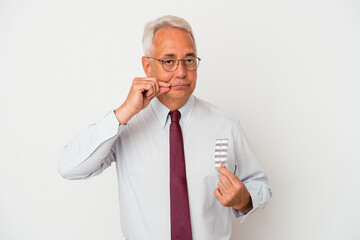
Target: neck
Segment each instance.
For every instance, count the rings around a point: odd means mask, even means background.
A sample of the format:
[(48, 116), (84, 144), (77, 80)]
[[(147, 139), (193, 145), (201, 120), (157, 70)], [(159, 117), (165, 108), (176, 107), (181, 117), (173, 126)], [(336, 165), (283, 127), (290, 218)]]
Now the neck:
[(189, 98), (190, 97), (185, 98), (175, 99), (176, 100), (167, 98), (163, 95), (161, 95), (157, 97), (160, 102), (164, 105), (171, 110), (171, 111), (180, 109), (181, 107), (185, 105)]

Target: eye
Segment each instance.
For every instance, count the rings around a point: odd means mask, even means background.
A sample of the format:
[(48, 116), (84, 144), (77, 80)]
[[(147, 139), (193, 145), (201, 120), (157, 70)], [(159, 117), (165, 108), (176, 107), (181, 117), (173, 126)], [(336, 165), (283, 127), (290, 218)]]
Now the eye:
[(170, 66), (174, 65), (175, 61), (176, 60), (170, 59), (165, 59), (164, 61), (163, 59), (163, 64), (168, 65), (166, 66)]
[(196, 59), (195, 61), (195, 58), (186, 58), (185, 61), (185, 63), (190, 65), (195, 63)]

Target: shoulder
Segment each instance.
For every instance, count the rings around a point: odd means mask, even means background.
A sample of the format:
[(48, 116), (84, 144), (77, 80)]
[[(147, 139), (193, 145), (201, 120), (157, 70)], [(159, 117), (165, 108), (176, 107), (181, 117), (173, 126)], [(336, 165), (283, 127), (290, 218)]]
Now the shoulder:
[(237, 124), (239, 121), (235, 117), (216, 106), (199, 98), (195, 97), (195, 110), (197, 114), (196, 115), (203, 118), (207, 117), (212, 120), (217, 121), (225, 122), (233, 124)]

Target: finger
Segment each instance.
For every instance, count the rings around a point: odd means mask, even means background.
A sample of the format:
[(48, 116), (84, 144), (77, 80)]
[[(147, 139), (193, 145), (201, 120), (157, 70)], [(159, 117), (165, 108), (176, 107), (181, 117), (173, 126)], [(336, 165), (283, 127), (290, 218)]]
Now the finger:
[(147, 99), (151, 99), (153, 94), (154, 94), (153, 91), (147, 91), (145, 95), (145, 96)]
[(146, 82), (144, 86), (142, 90), (141, 88), (142, 94), (145, 96), (143, 97), (150, 98), (154, 93), (154, 88), (151, 84), (147, 83)]
[(222, 195), (219, 189), (217, 188), (216, 188), (213, 193), (214, 193), (215, 197), (220, 201), (222, 199)]
[(144, 83), (156, 81), (156, 80), (155, 78), (139, 77), (138, 78), (134, 78), (133, 82), (136, 86), (138, 84), (142, 84)]
[(220, 177), (220, 180), (222, 184), (223, 184), (226, 189), (228, 189), (232, 187), (233, 185), (231, 181), (230, 181), (228, 177), (223, 175), (223, 176)]
[(169, 91), (170, 91), (171, 88), (169, 87), (172, 86), (168, 83), (162, 82), (158, 82), (160, 90), (159, 91), (157, 94), (157, 96), (165, 93)]
[(151, 98), (154, 94), (155, 96), (155, 90), (156, 92), (155, 88), (156, 89), (154, 85), (154, 82), (148, 80), (144, 80), (146, 81), (143, 81), (143, 88), (141, 90), (143, 94), (146, 90), (145, 96), (148, 98)]
[(225, 168), (225, 167), (222, 166), (218, 168), (217, 171), (227, 177), (228, 177), (228, 178), (231, 182), (233, 184), (239, 181), (240, 181), (237, 176), (232, 173), (232, 172)]
[(157, 78), (151, 78), (151, 80), (154, 84), (155, 90), (154, 95), (156, 95), (158, 93), (160, 88), (158, 83), (156, 79)]
[(226, 188), (222, 182), (219, 182), (217, 186), (218, 186), (218, 188), (220, 191), (222, 195), (229, 193), (228, 192), (227, 188)]
[(160, 87), (169, 87), (172, 85), (170, 83), (166, 83), (166, 82), (159, 81), (158, 83)]
[(150, 81), (148, 80), (136, 80), (135, 82), (134, 80), (133, 87), (135, 91), (143, 93), (143, 92), (148, 91), (153, 91), (153, 88)]
[(135, 81), (145, 81), (143, 80), (148, 81), (154, 81), (155, 80), (156, 82), (156, 78), (152, 77), (138, 77), (133, 80)]
[(161, 95), (170, 91), (170, 88), (168, 87), (160, 87), (160, 89), (156, 96), (157, 96)]

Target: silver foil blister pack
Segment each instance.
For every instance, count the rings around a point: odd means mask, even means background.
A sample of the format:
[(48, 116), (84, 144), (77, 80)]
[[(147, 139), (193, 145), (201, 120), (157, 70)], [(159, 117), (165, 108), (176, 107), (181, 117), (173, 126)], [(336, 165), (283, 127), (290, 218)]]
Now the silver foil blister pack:
[(215, 170), (223, 164), (225, 164), (225, 167), (227, 167), (227, 157), (228, 153), (229, 141), (228, 139), (216, 139), (215, 146)]

